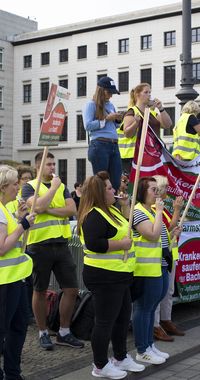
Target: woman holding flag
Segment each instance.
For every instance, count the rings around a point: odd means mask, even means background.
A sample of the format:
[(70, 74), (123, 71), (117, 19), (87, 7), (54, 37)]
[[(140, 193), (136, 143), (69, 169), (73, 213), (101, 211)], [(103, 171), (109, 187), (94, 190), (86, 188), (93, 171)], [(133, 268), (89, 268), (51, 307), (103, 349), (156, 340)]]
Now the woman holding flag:
[[(134, 312), (133, 325), (135, 333), (135, 342), (137, 349), (136, 360), (154, 364), (162, 364), (169, 358), (169, 354), (161, 351), (156, 348), (153, 342), (153, 337), (154, 315), (156, 309), (161, 300), (165, 297), (168, 289), (168, 270), (171, 266), (171, 255), (169, 250), (169, 246), (171, 238), (165, 225), (162, 220), (164, 204), (161, 198), (158, 198), (157, 191), (157, 184), (155, 178), (151, 177), (143, 177), (139, 179), (137, 194), (137, 203), (135, 207), (134, 214), (133, 228), (136, 259), (136, 263), (134, 272), (134, 276), (142, 278), (142, 291), (140, 295), (136, 300), (134, 304)], [(181, 232), (177, 228), (173, 230), (173, 234), (177, 235)], [(155, 212), (151, 209), (155, 203)]]
[(123, 121), (121, 125), (118, 129), (118, 135), (119, 139), (118, 141), (120, 153), (122, 161), (122, 167), (124, 171), (130, 172), (132, 160), (134, 155), (137, 133), (138, 128), (141, 128), (144, 116), (145, 107), (149, 106), (151, 107), (150, 111), (149, 124), (154, 131), (159, 137), (160, 133), (160, 128), (169, 129), (172, 125), (172, 121), (169, 115), (163, 107), (162, 102), (156, 98), (151, 101), (151, 89), (149, 83), (141, 83), (131, 90), (130, 95), (130, 100), (128, 110), (125, 115)]

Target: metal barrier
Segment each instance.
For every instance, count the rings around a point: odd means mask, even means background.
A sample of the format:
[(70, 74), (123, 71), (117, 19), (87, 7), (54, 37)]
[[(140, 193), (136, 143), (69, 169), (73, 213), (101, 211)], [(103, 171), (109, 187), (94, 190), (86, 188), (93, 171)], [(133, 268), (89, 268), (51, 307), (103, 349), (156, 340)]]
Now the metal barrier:
[[(84, 285), (82, 276), (83, 264), (83, 249), (79, 237), (76, 232), (76, 221), (75, 221), (70, 222), (70, 223), (72, 231), (72, 237), (68, 242), (70, 250), (72, 254), (74, 261), (76, 265), (77, 275), (78, 281), (78, 285), (80, 290), (86, 289), (85, 285)], [(59, 290), (59, 286), (57, 282), (53, 273), (53, 271), (51, 274), (49, 288), (57, 291)]]

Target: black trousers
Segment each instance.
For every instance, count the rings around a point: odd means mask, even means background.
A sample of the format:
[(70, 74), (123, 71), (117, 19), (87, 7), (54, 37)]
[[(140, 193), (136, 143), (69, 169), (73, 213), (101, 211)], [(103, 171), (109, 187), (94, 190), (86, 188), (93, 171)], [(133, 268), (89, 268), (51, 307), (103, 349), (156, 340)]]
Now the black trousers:
[[(21, 370), (20, 366), (21, 358), (21, 354), (26, 335), (28, 318), (27, 295), (27, 291), (25, 282), (19, 281), (14, 283), (4, 285), (0, 285), (0, 353), (4, 352), (3, 353), (4, 361), (4, 371), (6, 376), (5, 379), (8, 380), (16, 380), (19, 378)], [(4, 379), (3, 378), (3, 372), (0, 367), (0, 380)]]
[(120, 283), (109, 283), (103, 284), (98, 282), (95, 284), (94, 282), (90, 283), (87, 278), (87, 276), (83, 271), (85, 285), (92, 292), (95, 312), (95, 323), (92, 335), (91, 342), (94, 359), (94, 363), (98, 368), (102, 368), (108, 363), (108, 352), (109, 342), (112, 342), (114, 357), (118, 360), (122, 360), (126, 357), (127, 351), (126, 343), (131, 311), (130, 282)]

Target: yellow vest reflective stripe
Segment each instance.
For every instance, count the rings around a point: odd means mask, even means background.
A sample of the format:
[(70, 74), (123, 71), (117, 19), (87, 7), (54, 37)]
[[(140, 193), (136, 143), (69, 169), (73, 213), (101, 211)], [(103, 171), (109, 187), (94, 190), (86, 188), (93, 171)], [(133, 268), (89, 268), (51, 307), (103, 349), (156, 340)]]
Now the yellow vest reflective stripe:
[(194, 135), (186, 132), (186, 127), (188, 120), (191, 115), (187, 113), (183, 113), (180, 118), (175, 127), (173, 130), (173, 135), (174, 143), (173, 150), (172, 154), (173, 156), (180, 155), (183, 160), (192, 160), (200, 154), (200, 138), (198, 134), (197, 133)]
[[(5, 284), (12, 283), (23, 279), (29, 276), (32, 272), (32, 259), (27, 255), (21, 252), (22, 242), (19, 240), (12, 249), (7, 252), (4, 256), (0, 256), (0, 285)], [(0, 208), (3, 212), (7, 220), (7, 231), (8, 235), (11, 235), (17, 227), (17, 223), (15, 219), (11, 216), (7, 209), (6, 209), (0, 201)]]
[[(132, 273), (134, 270), (135, 263), (134, 242), (128, 252), (128, 258), (126, 262), (123, 261), (124, 255), (124, 250), (113, 251), (105, 254), (91, 251), (85, 246), (84, 235), (81, 227), (81, 232), (80, 239), (83, 246), (84, 254), (84, 264), (95, 267), (119, 272), (125, 272)], [(119, 211), (113, 206), (109, 209), (113, 216), (116, 216), (121, 223), (120, 225), (115, 223), (107, 214), (100, 209), (96, 207), (93, 208), (103, 216), (109, 223), (111, 225), (116, 228), (117, 231), (115, 236), (110, 239), (116, 241), (121, 239), (127, 236), (128, 230), (128, 222), (122, 215)]]
[[(71, 237), (71, 230), (68, 218), (59, 217), (51, 215), (46, 213), (42, 213), (37, 215), (36, 216), (34, 225), (30, 229), (28, 240), (28, 245), (36, 243), (53, 238), (57, 238), (62, 237), (66, 238), (66, 239)], [(65, 200), (63, 196), (64, 184), (61, 184), (57, 190), (48, 208), (54, 208), (65, 207)], [(44, 196), (49, 189), (42, 183), (41, 183), (38, 196)], [(37, 183), (37, 179), (36, 179), (28, 182), (35, 190)]]
[[(157, 277), (161, 276), (162, 249), (161, 236), (156, 242), (152, 242), (146, 239), (141, 235), (138, 237), (134, 237), (135, 252), (136, 256), (136, 261), (134, 275), (144, 277)], [(149, 219), (153, 224), (155, 220), (153, 215), (145, 208), (144, 208), (140, 202), (134, 208), (143, 212)]]
[[(122, 122), (120, 126), (117, 130), (118, 136), (118, 145), (120, 153), (121, 159), (126, 159), (130, 158), (130, 159), (134, 157), (135, 147), (137, 137), (137, 133), (136, 132), (135, 136), (129, 138), (125, 136), (123, 125), (124, 127), (124, 122)], [(144, 117), (137, 107), (135, 106), (128, 108), (128, 112), (131, 108), (133, 110), (135, 115), (139, 116), (142, 118)], [(156, 112), (152, 110), (150, 112), (154, 117), (156, 116)]]

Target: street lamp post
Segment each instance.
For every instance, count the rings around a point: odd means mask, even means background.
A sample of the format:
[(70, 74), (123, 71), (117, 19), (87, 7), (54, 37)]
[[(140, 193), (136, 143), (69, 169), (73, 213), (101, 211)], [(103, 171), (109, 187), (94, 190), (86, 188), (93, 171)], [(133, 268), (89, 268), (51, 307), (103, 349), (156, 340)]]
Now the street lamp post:
[(182, 53), (180, 57), (182, 73), (181, 78), (181, 89), (177, 92), (176, 97), (180, 100), (180, 104), (183, 106), (187, 101), (196, 99), (199, 94), (193, 87), (194, 83), (193, 73), (192, 66), (191, 41), (192, 37), (191, 28), (191, 0), (182, 0)]

